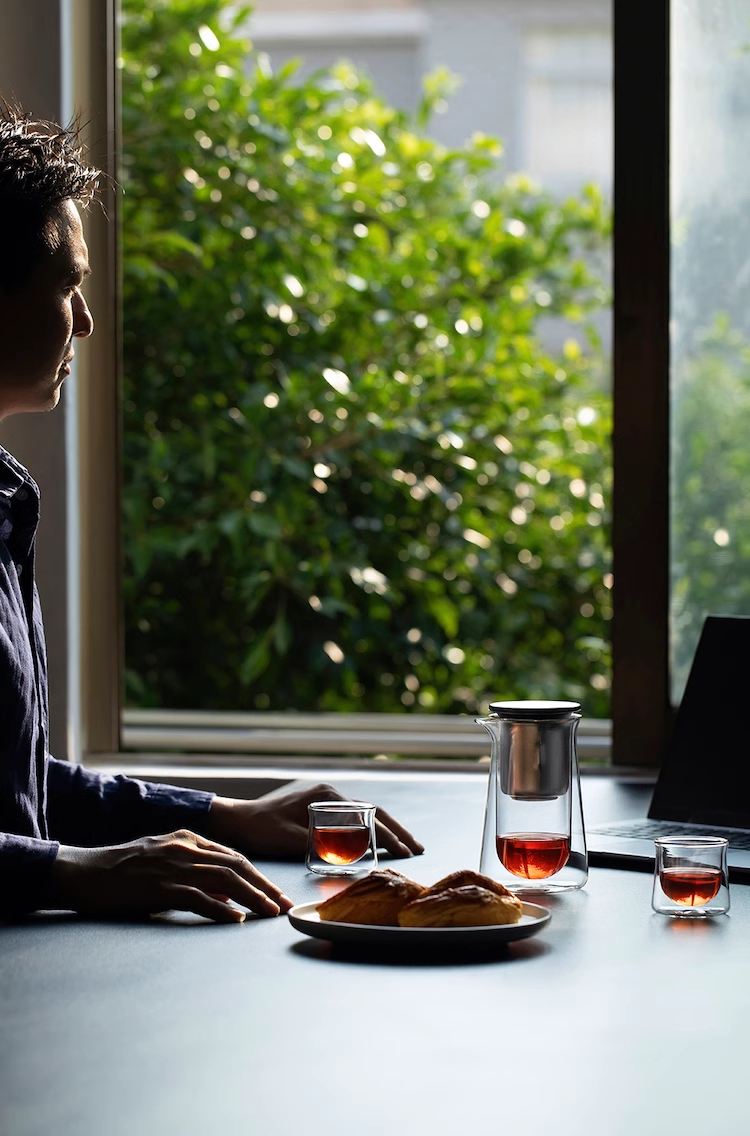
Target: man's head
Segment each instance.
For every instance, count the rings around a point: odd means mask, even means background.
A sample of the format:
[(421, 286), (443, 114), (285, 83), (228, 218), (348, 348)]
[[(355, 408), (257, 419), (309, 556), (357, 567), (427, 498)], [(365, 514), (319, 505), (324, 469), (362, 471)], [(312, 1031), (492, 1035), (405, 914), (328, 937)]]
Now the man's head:
[(94, 198), (99, 172), (83, 163), (77, 132), (49, 123), (35, 122), (0, 102), (0, 419), (15, 412), (52, 409), (56, 404), (73, 355), (73, 339), (90, 335), (94, 325), (79, 287), (90, 269), (77, 204), (86, 205)]

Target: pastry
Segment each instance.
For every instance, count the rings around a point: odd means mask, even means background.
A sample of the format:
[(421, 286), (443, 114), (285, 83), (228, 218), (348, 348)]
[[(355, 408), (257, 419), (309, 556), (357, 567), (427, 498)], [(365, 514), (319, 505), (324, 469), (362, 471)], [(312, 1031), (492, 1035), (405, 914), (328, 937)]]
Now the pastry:
[(318, 904), (317, 911), (321, 920), (382, 926), (398, 926), (398, 912), (407, 904), (423, 894), (427, 890), (424, 886), (391, 869), (373, 871), (337, 894)]
[(430, 895), (452, 888), (457, 888), (469, 885), (474, 885), (493, 892), (497, 895), (507, 897), (514, 894), (502, 884), (485, 875), (469, 869), (463, 869), (454, 872), (440, 880), (429, 888), (425, 894)]
[(470, 884), (448, 889), (421, 897), (407, 904), (398, 914), (398, 925), (404, 927), (462, 927), (491, 926), (518, 922), (522, 914), (522, 902), (512, 895), (501, 896), (485, 888)]

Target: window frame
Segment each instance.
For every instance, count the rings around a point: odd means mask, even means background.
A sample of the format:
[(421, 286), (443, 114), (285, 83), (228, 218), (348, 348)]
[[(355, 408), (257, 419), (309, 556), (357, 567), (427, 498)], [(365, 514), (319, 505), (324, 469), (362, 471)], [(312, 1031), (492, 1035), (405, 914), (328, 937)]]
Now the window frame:
[(121, 575), (119, 507), (121, 487), (121, 435), (119, 402), (120, 340), (116, 157), (119, 138), (119, 95), (116, 64), (117, 30), (117, 0), (84, 0), (67, 6), (68, 28), (62, 44), (73, 107), (86, 108), (83, 131), (90, 161), (105, 173), (100, 188), (101, 208), (91, 207), (84, 225), (92, 271), (91, 300), (96, 315), (97, 335), (79, 344), (72, 425), (67, 444), (74, 442), (68, 500), (69, 539), (75, 548), (75, 578), (69, 597), (70, 610), (68, 651), (76, 672), (70, 717), (75, 739), (68, 756), (86, 761), (101, 753), (118, 753), (120, 746), (122, 652)]
[[(615, 463), (613, 545), (615, 578), (613, 624), (612, 771), (658, 765), (670, 728), (668, 624), (669, 396), (669, 0), (614, 0), (614, 283), (613, 326), (614, 416), (613, 449)], [(119, 280), (117, 238), (117, 200), (113, 180), (104, 189), (106, 214), (93, 210), (86, 225), (95, 280), (104, 282), (97, 291), (97, 334), (81, 353), (77, 415), (77, 483), (73, 488), (78, 525), (79, 676), (80, 758), (93, 764), (153, 762), (155, 753), (127, 754), (124, 743), (137, 741), (133, 712), (122, 713), (123, 625), (119, 584), (121, 573), (119, 507), (121, 479)], [(91, 158), (113, 178), (118, 143), (117, 0), (76, 5), (72, 53), (76, 105), (90, 107)], [(320, 714), (317, 727), (307, 724), (321, 755), (331, 752), (335, 732)], [(430, 715), (404, 715), (398, 727), (428, 736), (437, 725)], [(207, 766), (232, 760), (225, 745), (201, 756)], [(597, 737), (606, 755), (606, 724), (589, 723), (582, 734)], [(395, 715), (382, 715), (381, 750), (387, 750)], [(197, 761), (182, 751), (157, 755), (165, 764)], [(289, 728), (299, 725), (298, 716), (289, 716)]]
[(612, 689), (613, 765), (659, 766), (673, 722), (669, 693), (669, 372), (670, 260), (669, 158), (669, 0), (614, 0), (614, 220), (613, 385), (614, 407), (613, 450), (614, 482), (613, 505), (613, 684)]

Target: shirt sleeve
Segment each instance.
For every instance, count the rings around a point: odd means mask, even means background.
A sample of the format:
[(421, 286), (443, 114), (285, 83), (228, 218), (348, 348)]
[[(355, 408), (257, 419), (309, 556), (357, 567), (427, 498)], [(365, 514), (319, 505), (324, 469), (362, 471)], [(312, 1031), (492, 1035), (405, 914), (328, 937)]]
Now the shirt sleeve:
[(57, 842), (10, 834), (0, 833), (0, 917), (16, 916), (45, 908), (51, 904), (52, 870), (59, 846)]
[(47, 817), (50, 837), (56, 841), (81, 847), (94, 847), (123, 843), (141, 836), (155, 835), (186, 827), (201, 834), (214, 794), (208, 792), (152, 783), (121, 775), (110, 775), (88, 769), (83, 766), (50, 758), (48, 766), (47, 791)]

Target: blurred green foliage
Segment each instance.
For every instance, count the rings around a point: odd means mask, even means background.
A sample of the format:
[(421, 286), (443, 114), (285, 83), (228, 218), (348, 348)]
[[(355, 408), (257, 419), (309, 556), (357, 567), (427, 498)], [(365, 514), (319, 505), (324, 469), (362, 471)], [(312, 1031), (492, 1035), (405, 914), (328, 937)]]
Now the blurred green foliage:
[[(492, 696), (580, 697), (588, 714), (608, 714), (610, 590), (610, 406), (602, 350), (587, 320), (608, 298), (597, 267), (605, 256), (609, 214), (594, 187), (563, 203), (551, 201), (525, 177), (500, 178), (498, 143), (477, 135), (461, 151), (446, 150), (428, 137), (430, 114), (451, 83), (447, 75), (432, 76), (415, 119), (386, 105), (363, 76), (344, 63), (303, 81), (288, 67), (276, 74), (241, 36), (247, 13), (222, 0), (126, 0), (122, 40), (125, 419), (124, 545), (126, 561), (127, 692), (130, 705), (204, 708), (473, 712)], [(550, 315), (574, 324), (556, 355), (544, 348), (538, 328)]]
[(750, 432), (750, 345), (725, 316), (717, 315), (712, 325), (695, 338), (688, 352), (674, 363), (675, 379), (673, 398), (672, 591), (673, 680), (675, 702), (679, 702), (706, 614), (746, 615), (750, 608), (750, 577), (747, 567), (750, 557), (750, 453), (747, 442)]

